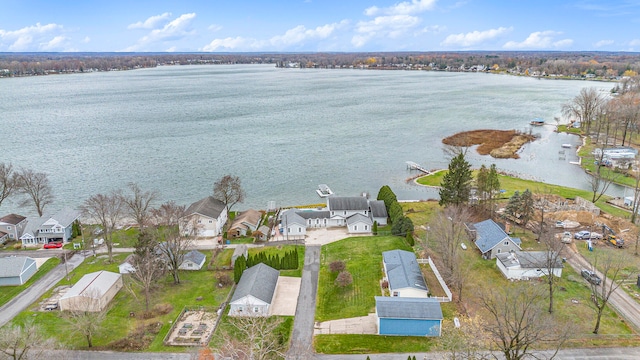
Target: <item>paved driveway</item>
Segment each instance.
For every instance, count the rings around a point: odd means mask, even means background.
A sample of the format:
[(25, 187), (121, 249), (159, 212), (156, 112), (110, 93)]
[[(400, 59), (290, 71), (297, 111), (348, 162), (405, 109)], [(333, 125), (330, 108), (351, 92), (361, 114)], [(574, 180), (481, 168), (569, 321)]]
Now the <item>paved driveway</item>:
[(377, 334), (377, 323), (375, 314), (372, 313), (367, 316), (334, 320), (318, 323), (316, 325), (314, 329), (314, 335), (325, 334)]
[[(306, 234), (305, 240), (305, 244), (310, 245), (324, 245), (350, 237), (354, 236), (358, 236), (358, 234), (349, 234), (346, 227), (335, 227), (333, 228), (308, 228)], [(369, 233), (364, 235), (370, 235)]]
[(293, 277), (279, 276), (274, 295), (270, 309), (270, 315), (294, 316), (296, 311), (301, 282), (301, 278)]

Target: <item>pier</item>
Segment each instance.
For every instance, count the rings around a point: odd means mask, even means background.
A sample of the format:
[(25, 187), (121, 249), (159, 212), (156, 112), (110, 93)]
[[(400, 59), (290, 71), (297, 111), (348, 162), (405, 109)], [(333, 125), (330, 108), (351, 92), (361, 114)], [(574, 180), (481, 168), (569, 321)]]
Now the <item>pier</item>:
[(411, 161), (406, 161), (406, 162), (408, 169), (413, 170), (418, 170), (428, 175), (429, 174), (432, 172), (428, 170), (419, 164)]

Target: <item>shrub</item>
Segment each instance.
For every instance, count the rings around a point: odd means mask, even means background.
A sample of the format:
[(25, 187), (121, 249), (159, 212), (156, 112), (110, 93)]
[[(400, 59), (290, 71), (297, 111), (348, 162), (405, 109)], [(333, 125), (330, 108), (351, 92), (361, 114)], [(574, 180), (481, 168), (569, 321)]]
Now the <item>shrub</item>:
[(341, 272), (345, 270), (346, 268), (346, 266), (344, 262), (339, 260), (338, 261), (334, 261), (329, 264), (329, 268), (331, 272)]
[(223, 286), (229, 286), (233, 284), (234, 280), (229, 274), (225, 272), (226, 273), (218, 273), (216, 277), (217, 280), (219, 284), (220, 284)]
[(349, 286), (352, 282), (353, 281), (352, 276), (347, 270), (340, 272), (335, 281), (335, 285), (339, 287), (345, 287)]
[(381, 286), (383, 289), (388, 289), (389, 285), (389, 284), (387, 280), (383, 280), (385, 281), (382, 281)]
[(413, 247), (415, 245), (415, 241), (412, 233), (408, 232), (410, 233), (407, 233), (406, 238), (408, 245)]
[(20, 249), (21, 249), (22, 245), (21, 243), (17, 243), (13, 245), (13, 248), (17, 250)]

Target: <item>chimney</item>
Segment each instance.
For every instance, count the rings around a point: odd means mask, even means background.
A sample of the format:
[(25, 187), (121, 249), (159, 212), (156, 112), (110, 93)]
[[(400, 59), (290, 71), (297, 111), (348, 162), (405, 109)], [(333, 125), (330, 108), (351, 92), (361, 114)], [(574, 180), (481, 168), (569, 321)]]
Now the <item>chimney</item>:
[(511, 234), (511, 226), (509, 221), (506, 221), (505, 224), (505, 231), (507, 234)]

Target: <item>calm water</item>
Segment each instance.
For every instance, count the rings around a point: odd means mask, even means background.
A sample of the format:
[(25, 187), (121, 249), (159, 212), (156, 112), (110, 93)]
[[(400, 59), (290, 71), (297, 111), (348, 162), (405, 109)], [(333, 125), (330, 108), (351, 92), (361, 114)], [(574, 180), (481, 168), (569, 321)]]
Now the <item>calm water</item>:
[[(410, 160), (431, 168), (447, 167), (448, 161), (442, 150), (441, 138), (460, 131), (487, 128), (526, 130), (532, 117), (542, 117), (552, 124), (563, 104), (576, 96), (582, 87), (597, 87), (607, 92), (613, 84), (576, 81), (558, 81), (484, 74), (428, 72), (278, 69), (269, 65), (241, 65), (237, 66), (203, 66), (163, 67), (133, 71), (6, 79), (0, 80), (0, 121), (4, 134), (0, 147), (0, 161), (50, 174), (56, 200), (49, 210), (78, 205), (90, 195), (123, 187), (133, 180), (144, 188), (159, 190), (163, 199), (186, 204), (211, 194), (213, 182), (228, 173), (240, 176), (247, 193), (247, 201), (238, 208), (263, 207), (272, 199), (279, 206), (320, 201), (315, 192), (318, 183), (326, 183), (339, 195), (355, 195), (366, 190), (376, 195), (380, 186), (387, 184), (403, 199), (434, 198), (438, 193), (404, 182), (411, 175), (404, 162)], [(520, 160), (496, 160), (471, 153), (470, 160), (476, 166), (495, 162), (499, 168), (551, 183), (586, 188), (584, 172), (567, 162), (575, 159), (575, 150), (567, 152), (566, 160), (558, 158), (562, 143), (578, 144), (578, 137), (552, 133), (550, 127), (533, 129), (543, 138), (523, 149)], [(19, 209), (12, 203), (4, 203), (0, 213), (15, 211), (28, 215), (32, 209)]]

